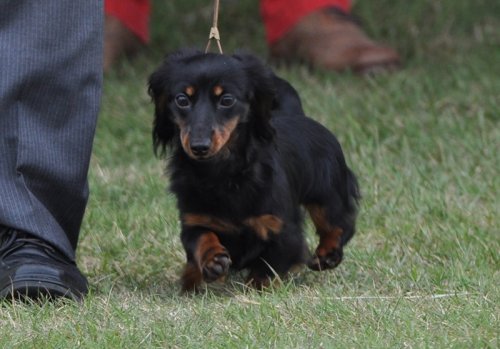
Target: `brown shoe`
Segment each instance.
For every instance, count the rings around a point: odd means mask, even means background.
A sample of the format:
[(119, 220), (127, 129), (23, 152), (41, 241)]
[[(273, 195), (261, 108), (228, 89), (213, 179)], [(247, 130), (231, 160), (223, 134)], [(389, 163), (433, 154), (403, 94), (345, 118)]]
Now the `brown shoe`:
[(119, 20), (112, 16), (105, 16), (104, 41), (104, 50), (103, 69), (106, 73), (118, 59), (124, 55), (131, 56), (138, 52), (143, 45), (143, 44), (139, 38), (122, 24)]
[(291, 30), (270, 47), (271, 57), (276, 60), (288, 62), (295, 60), (303, 61), (314, 66), (339, 71), (349, 69), (362, 74), (372, 74), (381, 71), (393, 70), (399, 66), (400, 62), (399, 54), (391, 48), (377, 43), (368, 38), (356, 22), (348, 15), (335, 8), (325, 8), (310, 14), (301, 19)]

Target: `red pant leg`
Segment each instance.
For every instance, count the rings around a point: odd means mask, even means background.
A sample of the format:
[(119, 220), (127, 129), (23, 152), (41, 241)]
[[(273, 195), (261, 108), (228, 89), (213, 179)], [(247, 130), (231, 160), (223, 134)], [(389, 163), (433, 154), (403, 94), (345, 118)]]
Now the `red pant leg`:
[(151, 5), (149, 0), (105, 0), (105, 14), (117, 18), (126, 27), (135, 34), (145, 43), (149, 41), (149, 18)]
[(320, 8), (334, 6), (349, 13), (351, 6), (351, 0), (261, 0), (261, 13), (264, 23), (266, 31), (266, 37), (269, 44), (272, 44), (288, 31), (298, 21), (304, 16)]

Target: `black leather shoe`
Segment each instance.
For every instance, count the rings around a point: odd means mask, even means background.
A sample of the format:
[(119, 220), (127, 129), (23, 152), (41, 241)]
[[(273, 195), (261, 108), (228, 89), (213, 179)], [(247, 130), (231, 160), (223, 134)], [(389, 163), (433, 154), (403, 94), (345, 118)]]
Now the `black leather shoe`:
[(62, 297), (80, 301), (87, 292), (87, 281), (75, 265), (50, 245), (37, 238), (10, 228), (0, 226), (0, 299), (19, 299), (28, 298), (33, 300), (54, 299)]

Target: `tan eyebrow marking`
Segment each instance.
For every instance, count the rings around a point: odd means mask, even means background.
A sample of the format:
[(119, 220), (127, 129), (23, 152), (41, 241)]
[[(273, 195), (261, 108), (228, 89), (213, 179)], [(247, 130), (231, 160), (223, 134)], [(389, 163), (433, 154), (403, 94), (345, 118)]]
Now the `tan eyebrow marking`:
[(189, 96), (191, 97), (192, 96), (195, 94), (195, 88), (192, 86), (187, 86), (185, 89), (185, 93)]
[(214, 85), (213, 92), (215, 96), (220, 96), (223, 92), (224, 91), (222, 87), (223, 86), (217, 85), (215, 87)]

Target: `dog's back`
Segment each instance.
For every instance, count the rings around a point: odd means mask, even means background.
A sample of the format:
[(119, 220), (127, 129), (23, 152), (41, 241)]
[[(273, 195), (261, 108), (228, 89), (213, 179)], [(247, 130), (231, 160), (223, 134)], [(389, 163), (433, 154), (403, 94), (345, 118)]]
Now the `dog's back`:
[(294, 87), (287, 81), (275, 75), (274, 78), (274, 84), (276, 93), (273, 107), (275, 116), (283, 115), (290, 116), (305, 116), (300, 97), (298, 93)]
[(319, 201), (326, 202), (332, 197), (339, 197), (342, 203), (339, 215), (343, 217), (345, 221), (342, 225), (349, 230), (349, 234), (343, 234), (343, 245), (354, 235), (354, 223), (360, 194), (356, 177), (346, 164), (341, 146), (334, 134), (318, 122), (306, 116), (298, 92), (290, 83), (275, 75), (274, 80), (276, 88), (276, 102), (271, 121), (272, 125), (276, 131), (276, 141), (282, 162), (282, 166), (287, 168), (287, 172), (293, 187), (297, 192), (299, 202), (305, 206)]

